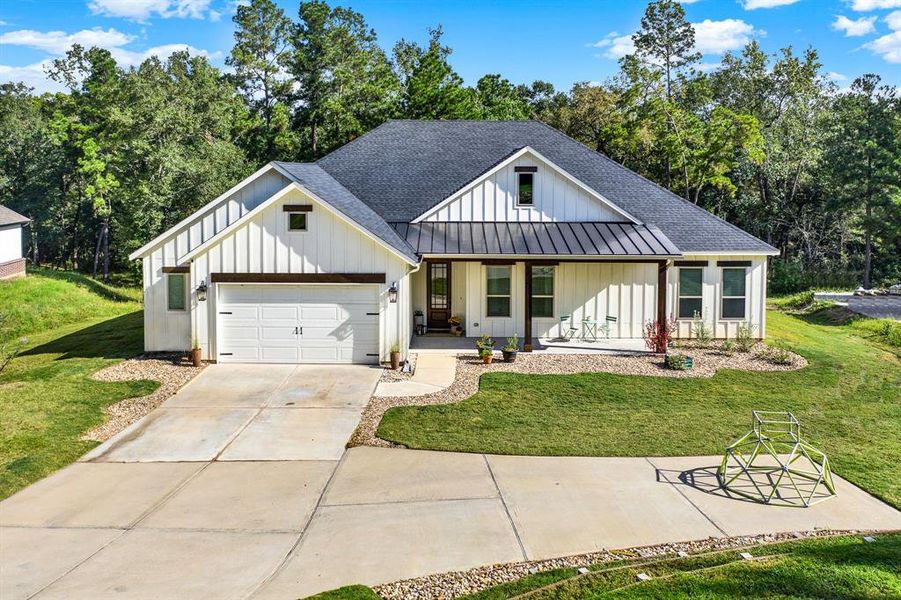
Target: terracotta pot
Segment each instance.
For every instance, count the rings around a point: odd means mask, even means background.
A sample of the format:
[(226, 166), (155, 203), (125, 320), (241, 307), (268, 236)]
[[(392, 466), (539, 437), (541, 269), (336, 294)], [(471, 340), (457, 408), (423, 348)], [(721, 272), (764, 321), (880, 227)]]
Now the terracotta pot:
[(483, 363), (487, 365), (492, 363), (493, 359), (493, 354), (488, 354), (482, 356)]
[(399, 369), (401, 360), (401, 356), (400, 352), (390, 352), (390, 358), (391, 370), (395, 370)]
[(193, 348), (191, 351), (191, 356), (192, 362), (194, 367), (198, 367), (202, 366), (202, 348)]

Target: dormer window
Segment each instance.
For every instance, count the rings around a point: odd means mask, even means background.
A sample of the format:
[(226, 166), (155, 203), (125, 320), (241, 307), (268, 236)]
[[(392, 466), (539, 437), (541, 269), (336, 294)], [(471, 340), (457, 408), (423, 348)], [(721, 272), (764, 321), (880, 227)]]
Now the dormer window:
[(518, 205), (523, 206), (534, 206), (534, 184), (537, 167), (515, 167), (515, 171), (517, 176), (517, 196), (516, 200)]

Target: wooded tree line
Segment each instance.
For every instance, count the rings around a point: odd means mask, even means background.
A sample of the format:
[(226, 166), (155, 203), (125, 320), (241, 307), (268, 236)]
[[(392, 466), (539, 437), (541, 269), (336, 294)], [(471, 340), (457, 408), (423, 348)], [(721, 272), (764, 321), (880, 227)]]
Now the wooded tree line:
[(426, 45), (402, 39), (386, 54), (361, 13), (320, 1), (302, 2), (294, 19), (269, 0), (255, 0), (236, 9), (235, 42), (223, 73), (204, 58), (183, 53), (151, 58), (136, 68), (121, 68), (106, 49), (74, 47), (51, 67), (49, 76), (68, 87), (65, 93), (36, 95), (21, 83), (0, 85), (0, 202), (34, 219), (27, 232), (27, 252), (31, 261), (104, 274), (129, 267), (126, 254), (180, 220), (270, 160), (313, 161), (389, 119), (539, 119), (778, 247), (783, 253), (771, 270), (771, 291), (788, 291), (816, 285), (871, 285), (901, 280), (901, 100), (877, 75), (864, 75), (843, 91), (826, 78), (814, 48), (799, 52), (789, 47), (769, 56), (753, 41), (738, 53), (726, 54), (717, 68), (701, 70), (692, 28), (677, 1), (661, 0), (650, 3), (634, 39), (635, 53), (621, 59), (618, 73), (603, 83), (579, 83), (564, 92), (541, 80), (516, 86), (499, 74), (487, 74), (470, 88), (450, 66), (451, 49), (443, 44), (441, 27), (430, 30)]

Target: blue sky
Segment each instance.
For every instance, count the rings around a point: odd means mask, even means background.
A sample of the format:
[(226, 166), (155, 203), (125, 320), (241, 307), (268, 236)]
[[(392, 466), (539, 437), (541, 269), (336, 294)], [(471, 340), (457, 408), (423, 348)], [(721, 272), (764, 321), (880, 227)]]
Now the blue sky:
[[(644, 0), (513, 1), (349, 0), (340, 3), (362, 13), (388, 51), (399, 38), (425, 41), (427, 27), (443, 24), (446, 42), (455, 50), (450, 62), (470, 85), (484, 74), (498, 72), (517, 84), (542, 78), (565, 90), (578, 81), (600, 81), (617, 71), (616, 58), (629, 50), (629, 37), (635, 30), (646, 5)], [(57, 88), (43, 75), (43, 66), (75, 42), (109, 48), (122, 64), (137, 64), (149, 54), (167, 54), (186, 45), (221, 66), (232, 45), (234, 0), (6, 0), (0, 3), (0, 81), (23, 80), (40, 91)], [(697, 41), (706, 65), (714, 65), (725, 51), (738, 49), (750, 39), (757, 39), (768, 52), (790, 44), (799, 50), (811, 45), (819, 50), (824, 69), (843, 88), (862, 73), (875, 72), (894, 85), (901, 85), (901, 0), (696, 0), (684, 3), (688, 19), (695, 25)], [(278, 0), (290, 16), (296, 17), (297, 0)]]

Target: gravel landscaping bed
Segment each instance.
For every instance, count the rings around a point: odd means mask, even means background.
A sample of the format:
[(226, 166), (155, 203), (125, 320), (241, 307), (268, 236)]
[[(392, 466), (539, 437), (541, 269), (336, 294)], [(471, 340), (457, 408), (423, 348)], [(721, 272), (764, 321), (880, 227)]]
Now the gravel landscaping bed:
[(125, 399), (104, 409), (109, 418), (106, 422), (84, 434), (81, 439), (103, 442), (108, 439), (154, 409), (171, 396), (203, 370), (204, 366), (194, 368), (185, 353), (150, 353), (129, 359), (96, 372), (91, 377), (96, 380), (113, 382), (135, 380), (150, 380), (157, 381), (161, 384), (154, 392), (145, 396)]
[(854, 530), (846, 531), (820, 529), (818, 530), (721, 538), (711, 538), (695, 541), (663, 544), (616, 550), (606, 550), (554, 559), (499, 564), (462, 571), (450, 572), (394, 582), (373, 587), (374, 591), (387, 600), (448, 600), (475, 593), (500, 584), (511, 582), (536, 573), (561, 568), (577, 568), (626, 559), (657, 558), (667, 556), (675, 556), (680, 552), (691, 554), (740, 548), (793, 540), (863, 533)]
[(415, 374), (417, 355), (414, 353), (410, 353), (407, 358), (411, 367), (410, 372), (406, 373), (400, 369), (394, 370), (390, 368), (390, 365), (384, 368), (379, 382), (400, 382), (407, 381)]
[(513, 372), (527, 374), (569, 374), (603, 372), (618, 374), (669, 377), (712, 377), (718, 369), (726, 368), (755, 371), (783, 371), (796, 370), (807, 366), (807, 361), (799, 355), (790, 353), (792, 364), (774, 364), (763, 358), (768, 348), (762, 343), (754, 347), (751, 352), (726, 355), (716, 347), (707, 349), (683, 347), (676, 351), (694, 359), (694, 369), (684, 371), (666, 369), (661, 356), (649, 354), (615, 355), (599, 354), (570, 354), (520, 353), (514, 363), (502, 363), (499, 351), (495, 353), (495, 362), (486, 366), (476, 354), (458, 355), (456, 374), (453, 383), (442, 391), (420, 396), (402, 397), (372, 397), (363, 412), (360, 423), (351, 438), (348, 447), (365, 445), (387, 447), (397, 446), (376, 436), (376, 430), (383, 415), (390, 408), (400, 406), (447, 404), (463, 400), (478, 392), (480, 375), (490, 372)]

